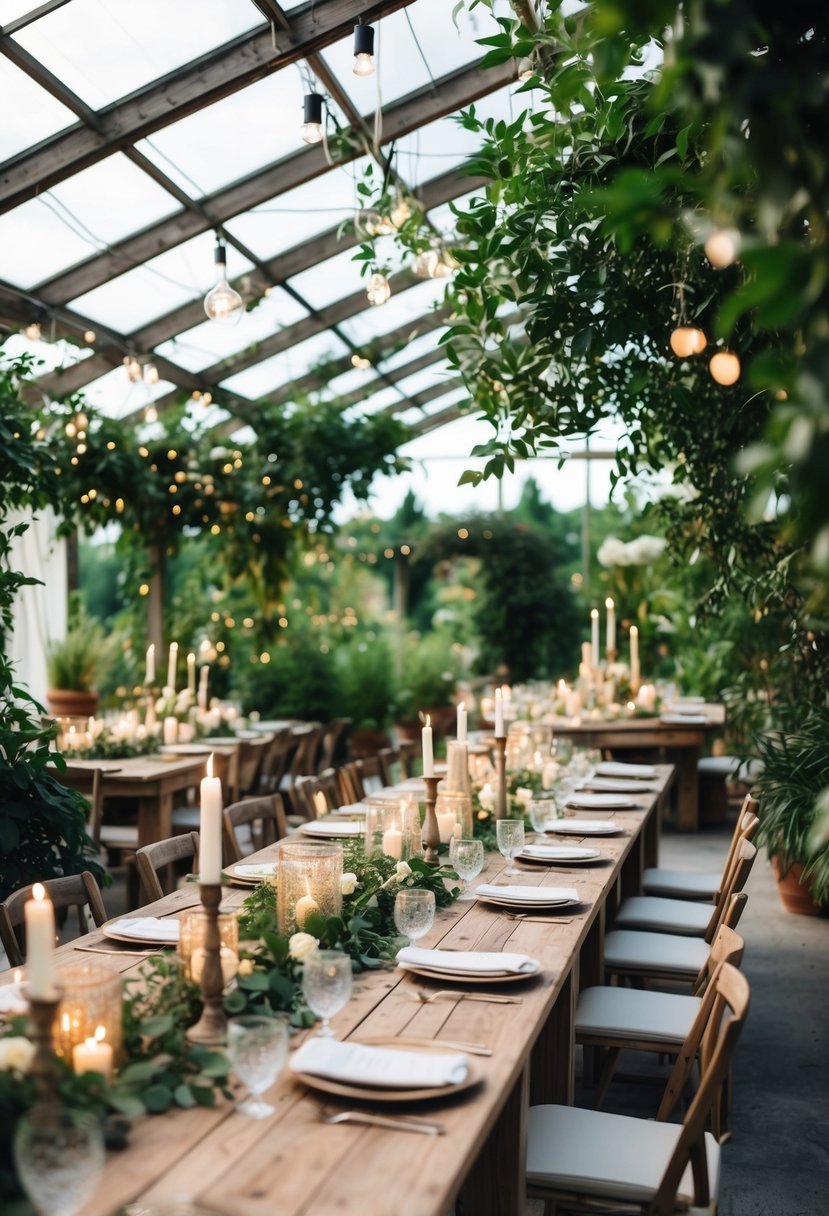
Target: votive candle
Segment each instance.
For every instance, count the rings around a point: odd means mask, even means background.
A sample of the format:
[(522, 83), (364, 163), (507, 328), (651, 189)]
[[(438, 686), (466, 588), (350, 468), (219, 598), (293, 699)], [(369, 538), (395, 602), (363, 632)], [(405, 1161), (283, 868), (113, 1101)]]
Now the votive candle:
[(105, 1027), (99, 1025), (96, 1029), (94, 1037), (89, 1038), (74, 1046), (72, 1054), (73, 1069), (76, 1075), (91, 1072), (100, 1073), (109, 1081), (113, 1067), (113, 1049), (111, 1045), (104, 1041), (106, 1032)]

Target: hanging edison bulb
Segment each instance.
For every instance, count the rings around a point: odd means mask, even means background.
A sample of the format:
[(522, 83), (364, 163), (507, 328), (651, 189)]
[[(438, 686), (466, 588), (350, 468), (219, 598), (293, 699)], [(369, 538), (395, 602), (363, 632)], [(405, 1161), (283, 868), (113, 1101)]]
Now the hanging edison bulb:
[(363, 77), (372, 75), (375, 71), (373, 56), (374, 50), (374, 27), (360, 23), (354, 27), (354, 62), (353, 71), (355, 75)]
[(389, 219), (395, 230), (401, 228), (406, 221), (412, 215), (412, 210), (408, 200), (398, 191), (395, 202), (389, 213)]
[(40, 322), (34, 321), (28, 324), (24, 329), (24, 334), (27, 339), (34, 342), (41, 340), (42, 331)]
[(216, 284), (207, 294), (204, 299), (205, 312), (209, 319), (220, 324), (229, 325), (237, 324), (244, 310), (244, 303), (241, 296), (229, 283), (226, 276), (226, 249), (221, 239), (217, 236), (214, 258), (217, 278)]
[(144, 375), (145, 381), (149, 384), (158, 384), (160, 377), (157, 367), (154, 363), (148, 363), (144, 370)]
[(303, 108), (303, 123), (301, 127), (301, 135), (304, 142), (311, 145), (321, 142), (323, 138), (322, 122), (323, 118), (323, 98), (321, 94), (314, 92), (304, 95)]
[(127, 377), (130, 383), (140, 383), (143, 378), (143, 373), (140, 362), (132, 355), (126, 355), (123, 359), (123, 363), (126, 370)]
[(714, 380), (719, 384), (725, 386), (733, 385), (739, 379), (741, 372), (741, 365), (738, 356), (732, 352), (726, 351), (719, 351), (713, 355), (709, 363), (709, 371)]
[(146, 407), (144, 414), (144, 420), (148, 423), (155, 423), (158, 419), (158, 414), (156, 406), (151, 404)]
[(704, 244), (704, 250), (707, 257), (712, 266), (718, 269), (724, 269), (733, 264), (739, 254), (741, 245), (741, 234), (735, 229), (716, 229), (709, 235)]
[(366, 370), (372, 367), (370, 359), (355, 352), (351, 357), (351, 362), (353, 367), (360, 370)]
[(95, 331), (91, 329), (87, 329), (84, 333), (83, 337), (84, 341), (87, 345), (92, 345), (96, 340), (97, 335)]
[(370, 304), (374, 306), (380, 306), (387, 302), (391, 294), (391, 290), (389, 282), (385, 275), (375, 271), (369, 279), (367, 290), (367, 297)]
[(670, 335), (670, 345), (674, 354), (681, 358), (687, 358), (700, 353), (704, 350), (707, 344), (707, 340), (703, 331), (696, 327), (688, 326), (679, 326)]
[(439, 254), (435, 248), (422, 249), (416, 254), (412, 264), (412, 272), (417, 276), (425, 279), (429, 279), (435, 277), (435, 273), (439, 260)]

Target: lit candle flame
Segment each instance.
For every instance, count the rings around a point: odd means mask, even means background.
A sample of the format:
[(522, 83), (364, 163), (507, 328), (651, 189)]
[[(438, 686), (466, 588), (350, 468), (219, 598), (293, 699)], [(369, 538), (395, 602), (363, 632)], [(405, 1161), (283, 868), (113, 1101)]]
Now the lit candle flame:
[(43, 901), (47, 898), (45, 888), (42, 883), (37, 883), (33, 884), (32, 893), (32, 897), (37, 901)]
[(212, 779), (213, 775), (213, 753), (211, 753), (208, 760), (207, 765), (207, 777)]
[(106, 1033), (106, 1028), (102, 1025), (98, 1025), (94, 1033), (94, 1038), (97, 1042), (101, 1042), (105, 1039)]
[(426, 716), (426, 726), (430, 728), (431, 724), (430, 716), (428, 713)]
[(615, 606), (614, 601), (611, 597), (608, 597), (605, 602), (606, 609), (611, 609)]

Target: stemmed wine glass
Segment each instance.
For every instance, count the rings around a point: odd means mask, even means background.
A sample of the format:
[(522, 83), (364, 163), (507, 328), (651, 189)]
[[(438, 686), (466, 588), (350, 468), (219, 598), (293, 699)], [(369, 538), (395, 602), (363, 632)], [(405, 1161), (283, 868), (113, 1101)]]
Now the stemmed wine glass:
[(237, 1110), (250, 1117), (260, 1119), (274, 1113), (275, 1107), (261, 1099), (261, 1095), (271, 1087), (284, 1067), (288, 1053), (288, 1031), (286, 1021), (278, 1016), (244, 1015), (228, 1020), (227, 1054), (234, 1073), (250, 1091), (252, 1098), (237, 1104)]
[(344, 1008), (351, 996), (353, 972), (351, 957), (341, 950), (315, 950), (306, 957), (303, 968), (302, 988), (305, 1001), (312, 1012), (323, 1020), (317, 1035), (324, 1037), (334, 1037), (330, 1022), (331, 1017)]
[(565, 815), (565, 810), (580, 782), (578, 777), (570, 776), (559, 777), (554, 786), (554, 797), (561, 818)]
[(393, 914), (395, 926), (402, 935), (407, 936), (410, 946), (430, 931), (434, 921), (436, 904), (434, 892), (418, 888), (411, 888), (397, 892)]
[(548, 831), (554, 830), (558, 819), (561, 815), (554, 796), (531, 800), (528, 807), (528, 811), (533, 828), (537, 834), (542, 835)]
[(462, 894), (457, 898), (461, 901), (470, 901), (473, 897), (468, 891), (469, 883), (482, 871), (484, 864), (484, 856), (483, 841), (476, 839), (459, 839), (455, 841), (453, 862), (454, 868), (462, 882)]
[(498, 848), (507, 861), (506, 875), (513, 876), (521, 872), (514, 866), (514, 857), (523, 849), (525, 836), (523, 819), (504, 819), (497, 822), (496, 831)]
[(103, 1168), (105, 1155), (102, 1129), (99, 1119), (89, 1112), (59, 1106), (46, 1111), (34, 1112), (20, 1120), (14, 1137), (13, 1150), (17, 1174), (24, 1189), (40, 1216), (76, 1216), (96, 1191)]

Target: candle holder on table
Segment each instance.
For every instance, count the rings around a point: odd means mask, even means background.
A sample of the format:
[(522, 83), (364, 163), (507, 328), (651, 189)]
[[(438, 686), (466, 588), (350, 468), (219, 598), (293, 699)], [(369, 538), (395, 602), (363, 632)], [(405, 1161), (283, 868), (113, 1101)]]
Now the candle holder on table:
[(317, 843), (292, 839), (279, 841), (277, 857), (277, 920), (279, 934), (287, 937), (298, 931), (304, 931), (306, 918), (315, 912), (326, 919), (340, 916), (342, 909), (342, 895), (343, 849), (341, 844), (336, 842)]
[(73, 1060), (73, 1048), (94, 1037), (100, 1026), (104, 1028), (106, 1042), (111, 1046), (116, 1062), (123, 1053), (123, 980), (120, 972), (97, 961), (72, 963), (60, 968), (59, 977), (61, 997), (57, 1020), (57, 1053), (70, 1065)]
[(374, 800), (370, 796), (365, 799), (366, 819), (364, 850), (367, 857), (383, 855), (399, 860), (408, 861), (410, 857), (419, 855), (422, 850), (420, 813), (417, 799), (410, 796), (391, 801), (385, 798)]
[(439, 865), (438, 847), (440, 843), (440, 832), (435, 808), (439, 778), (434, 776), (424, 776), (423, 780), (426, 787), (426, 794), (425, 803), (426, 809), (422, 832), (424, 859), (427, 864), (434, 866)]
[(223, 992), (225, 983), (222, 971), (221, 950), (221, 936), (218, 911), (221, 899), (221, 883), (201, 883), (200, 894), (205, 916), (204, 943), (204, 958), (200, 984), (203, 1006), (200, 1018), (187, 1032), (189, 1042), (206, 1046), (221, 1045), (227, 1041), (227, 1019), (223, 1005)]
[[(185, 978), (197, 984), (201, 983), (206, 954), (206, 943), (209, 918), (203, 908), (193, 908), (183, 913), (179, 921), (179, 938), (177, 952), (181, 962)], [(221, 943), (220, 957), (224, 986), (228, 985), (238, 972), (238, 916), (234, 913), (218, 913), (219, 934)]]
[(56, 987), (52, 996), (47, 998), (30, 996), (25, 987), (23, 991), (29, 1005), (29, 1037), (34, 1046), (34, 1052), (28, 1073), (33, 1079), (37, 1095), (31, 1116), (36, 1119), (45, 1117), (52, 1111), (57, 1100), (59, 1080), (58, 1062), (54, 1042), (54, 1026), (62, 995), (61, 989)]
[(507, 740), (506, 736), (495, 736), (496, 757), (496, 811), (495, 816), (497, 820), (508, 818), (506, 778), (506, 752)]

